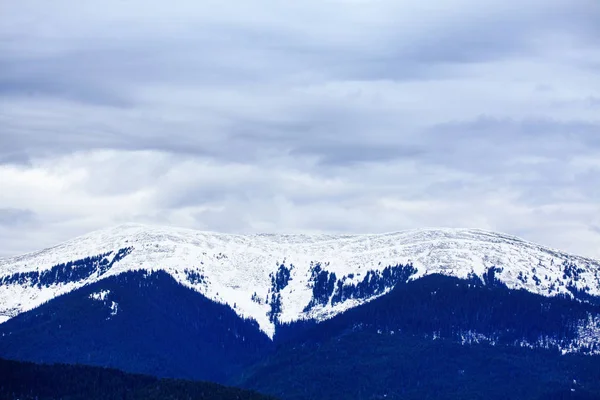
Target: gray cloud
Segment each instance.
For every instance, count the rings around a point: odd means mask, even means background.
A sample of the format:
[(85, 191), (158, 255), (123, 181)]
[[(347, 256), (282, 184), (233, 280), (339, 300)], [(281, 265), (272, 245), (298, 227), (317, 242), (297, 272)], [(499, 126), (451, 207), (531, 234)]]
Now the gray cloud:
[(13, 227), (27, 223), (31, 222), (35, 217), (35, 213), (30, 210), (26, 210), (14, 208), (0, 208), (0, 225), (6, 226)]
[[(506, 1), (390, 1), (310, 0), (296, 4), (257, 0), (231, 8), (212, 1), (201, 7), (187, 0), (174, 7), (154, 2), (108, 0), (100, 11), (90, 2), (24, 0), (5, 5), (0, 30), (0, 210), (0, 255), (32, 250), (92, 229), (132, 220), (235, 232), (272, 231), (381, 231), (439, 225), (480, 227), (514, 233), (558, 247), (600, 257), (597, 232), (600, 198), (600, 119), (598, 112), (600, 81), (597, 77), (600, 8), (594, 0)], [(35, 223), (36, 235), (23, 227)]]

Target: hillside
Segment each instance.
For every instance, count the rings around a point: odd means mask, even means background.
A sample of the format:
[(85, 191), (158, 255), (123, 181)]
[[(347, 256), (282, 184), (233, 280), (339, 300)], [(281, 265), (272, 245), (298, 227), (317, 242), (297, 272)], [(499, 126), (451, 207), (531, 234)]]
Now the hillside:
[[(563, 298), (547, 298), (524, 291), (511, 290), (498, 283), (485, 285), (475, 280), (469, 281), (438, 275), (432, 275), (397, 287), (388, 294), (321, 323), (296, 323), (280, 328), (283, 337), (276, 338), (277, 349), (230, 383), (290, 400), (367, 399), (439, 400), (464, 399), (511, 399), (526, 400), (559, 399), (600, 399), (600, 356), (588, 353), (566, 353), (560, 349), (587, 345), (578, 333), (578, 315), (600, 315), (600, 307)], [(600, 335), (600, 329), (589, 333), (596, 338)]]
[(600, 400), (600, 360), (596, 357), (573, 355), (562, 356), (552, 351), (510, 347), (496, 347), (485, 344), (462, 345), (448, 340), (437, 340), (400, 333), (384, 335), (371, 332), (356, 332), (332, 337), (318, 344), (282, 348), (274, 355), (252, 369), (231, 384), (275, 395), (287, 400), (387, 399), (400, 400), (560, 400)]
[(111, 277), (58, 297), (33, 310), (22, 314), (0, 325), (0, 357), (44, 363), (76, 363), (117, 368), (125, 371), (159, 376), (222, 382), (271, 351), (272, 343), (254, 321), (240, 319), (231, 307), (210, 301), (200, 294), (178, 283), (169, 275), (161, 271), (151, 273), (132, 271)]

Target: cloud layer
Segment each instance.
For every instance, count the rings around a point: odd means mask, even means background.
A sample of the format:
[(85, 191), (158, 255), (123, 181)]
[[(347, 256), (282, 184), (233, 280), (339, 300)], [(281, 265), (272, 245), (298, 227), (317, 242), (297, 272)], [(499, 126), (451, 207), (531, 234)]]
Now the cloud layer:
[(486, 1), (309, 0), (296, 4), (267, 0), (238, 3), (177, 1), (169, 3), (136, 0), (78, 1), (26, 0), (4, 4), (0, 32), (0, 257), (34, 250), (91, 230), (128, 221), (166, 224), (229, 232), (378, 232), (430, 226), (473, 227), (503, 231), (588, 256), (600, 257), (600, 65), (600, 3), (594, 0)]

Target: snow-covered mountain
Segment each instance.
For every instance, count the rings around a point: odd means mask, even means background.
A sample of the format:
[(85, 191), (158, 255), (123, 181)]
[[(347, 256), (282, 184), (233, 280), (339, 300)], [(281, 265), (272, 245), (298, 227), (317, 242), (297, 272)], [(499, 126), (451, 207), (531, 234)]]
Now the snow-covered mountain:
[(289, 322), (307, 318), (322, 320), (387, 293), (397, 282), (416, 279), (436, 273), (462, 278), (478, 277), (485, 281), (491, 275), (512, 289), (522, 289), (545, 296), (562, 294), (583, 299), (588, 296), (600, 296), (600, 262), (555, 250), (511, 236), (479, 230), (459, 229), (425, 229), (383, 234), (359, 235), (231, 235), (172, 228), (128, 224), (91, 233), (42, 251), (0, 260), (0, 322), (37, 307), (55, 297), (94, 282), (132, 270), (165, 271), (177, 281), (197, 291), (212, 300), (230, 305), (238, 315), (255, 319), (264, 332), (273, 336), (276, 322)]

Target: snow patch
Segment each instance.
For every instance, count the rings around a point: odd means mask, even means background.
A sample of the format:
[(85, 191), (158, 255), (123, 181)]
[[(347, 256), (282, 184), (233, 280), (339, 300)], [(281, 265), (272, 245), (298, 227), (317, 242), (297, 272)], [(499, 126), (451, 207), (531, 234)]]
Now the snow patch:
[(104, 301), (110, 292), (110, 290), (101, 290), (103, 291), (96, 292), (89, 295), (89, 299), (90, 298), (97, 301)]
[(118, 303), (111, 301), (110, 309), (111, 311), (111, 316), (114, 316), (118, 314), (119, 308)]

